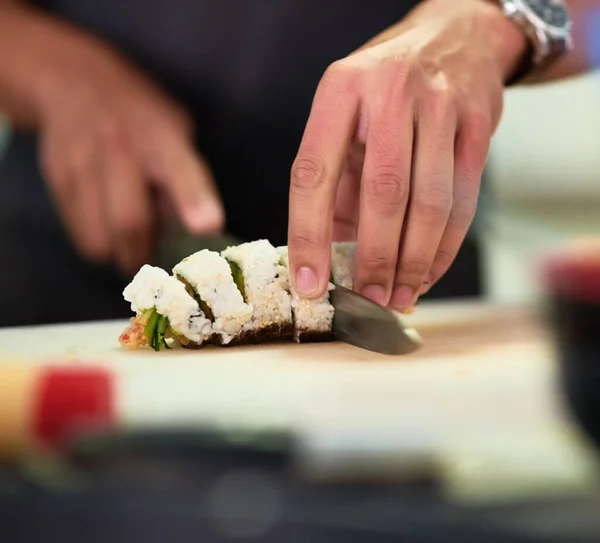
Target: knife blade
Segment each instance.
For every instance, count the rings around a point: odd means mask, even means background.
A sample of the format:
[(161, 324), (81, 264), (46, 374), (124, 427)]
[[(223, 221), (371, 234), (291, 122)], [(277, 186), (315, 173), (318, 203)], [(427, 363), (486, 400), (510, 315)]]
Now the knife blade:
[(397, 314), (342, 286), (335, 284), (333, 289), (330, 293), (330, 300), (335, 309), (333, 324), (334, 337), (338, 340), (365, 349), (382, 354), (396, 355), (412, 353), (422, 346), (422, 338), (415, 329), (404, 327)]

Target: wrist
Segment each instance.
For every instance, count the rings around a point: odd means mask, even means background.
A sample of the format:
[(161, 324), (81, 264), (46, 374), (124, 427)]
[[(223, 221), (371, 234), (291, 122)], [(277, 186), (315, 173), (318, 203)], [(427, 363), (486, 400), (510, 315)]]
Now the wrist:
[(497, 63), (498, 69), (504, 83), (511, 81), (515, 75), (519, 73), (527, 61), (528, 57), (531, 53), (529, 43), (522, 29), (505, 16), (502, 6), (497, 0), (463, 0), (478, 3), (479, 16), (483, 28), (485, 28), (492, 54)]

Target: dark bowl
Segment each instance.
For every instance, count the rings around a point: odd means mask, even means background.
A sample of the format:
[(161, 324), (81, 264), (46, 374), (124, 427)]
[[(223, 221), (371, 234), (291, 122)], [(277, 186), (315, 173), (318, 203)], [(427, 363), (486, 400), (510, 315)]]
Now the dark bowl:
[(545, 286), (549, 305), (549, 314), (559, 366), (559, 384), (568, 408), (574, 419), (600, 450), (600, 240), (593, 240), (560, 250), (545, 262), (544, 271)]

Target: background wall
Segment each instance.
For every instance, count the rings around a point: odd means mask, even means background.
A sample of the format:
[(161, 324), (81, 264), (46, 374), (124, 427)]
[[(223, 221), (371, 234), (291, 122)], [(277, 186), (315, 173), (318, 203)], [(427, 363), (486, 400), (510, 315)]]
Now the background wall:
[(487, 293), (492, 299), (509, 300), (533, 299), (540, 294), (536, 279), (537, 257), (546, 249), (569, 237), (584, 234), (600, 234), (600, 72), (587, 76), (547, 86), (516, 89), (507, 92), (504, 116), (494, 139), (488, 165), (492, 194), (491, 209), (486, 210), (487, 227), (481, 232), (484, 242)]

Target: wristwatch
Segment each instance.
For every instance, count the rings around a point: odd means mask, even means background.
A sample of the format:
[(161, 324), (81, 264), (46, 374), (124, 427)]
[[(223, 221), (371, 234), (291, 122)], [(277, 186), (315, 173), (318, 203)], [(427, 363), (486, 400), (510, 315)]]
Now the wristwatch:
[(522, 29), (528, 41), (530, 48), (530, 53), (516, 74), (512, 77), (511, 83), (520, 79), (532, 70), (549, 65), (573, 48), (573, 44), (571, 35), (572, 23), (564, 1), (560, 0), (496, 0), (502, 7), (505, 15)]

